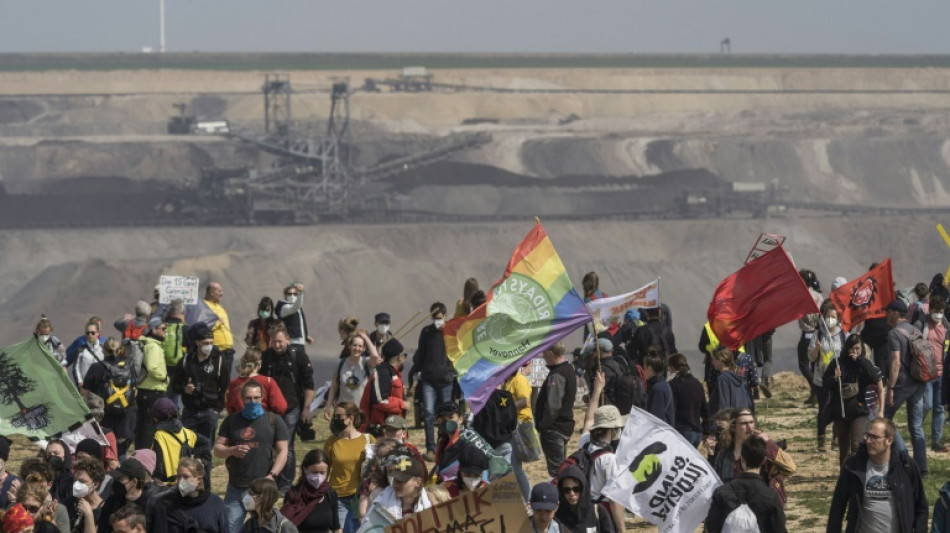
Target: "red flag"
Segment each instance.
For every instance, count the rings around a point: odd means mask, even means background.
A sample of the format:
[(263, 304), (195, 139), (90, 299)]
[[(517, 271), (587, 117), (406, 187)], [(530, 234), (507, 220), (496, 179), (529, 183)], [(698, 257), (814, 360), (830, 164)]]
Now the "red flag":
[(814, 300), (783, 248), (779, 246), (747, 264), (739, 270), (723, 280), (717, 287), (707, 313), (708, 320), (720, 343), (735, 349), (763, 333), (808, 314), (817, 313), (818, 309)]
[(896, 298), (893, 282), (891, 260), (888, 258), (876, 267), (860, 277), (832, 291), (829, 296), (837, 311), (840, 324), (843, 329), (847, 331), (857, 324), (871, 318), (878, 318), (886, 316), (886, 306)]

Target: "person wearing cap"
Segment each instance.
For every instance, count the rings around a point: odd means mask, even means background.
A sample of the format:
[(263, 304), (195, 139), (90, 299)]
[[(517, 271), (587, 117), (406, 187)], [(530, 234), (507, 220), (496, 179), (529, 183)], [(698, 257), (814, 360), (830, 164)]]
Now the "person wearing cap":
[(8, 499), (8, 493), (15, 484), (22, 483), (22, 480), (7, 469), (10, 451), (12, 442), (4, 436), (0, 436), (0, 509), (4, 509), (8, 507), (10, 503)]
[[(885, 417), (891, 420), (902, 405), (907, 404), (907, 422), (913, 449), (913, 457), (922, 476), (928, 476), (928, 466), (926, 452), (926, 440), (923, 427), (924, 395), (926, 391), (926, 383), (913, 378), (908, 371), (911, 355), (910, 340), (914, 334), (922, 334), (906, 321), (907, 306), (901, 299), (895, 299), (886, 306), (886, 318), (891, 329), (887, 337), (887, 349), (890, 355), (889, 368), (886, 372)], [(907, 449), (899, 431), (894, 437), (896, 447), (902, 451)]]
[(557, 475), (558, 470), (566, 455), (566, 447), (575, 427), (573, 408), (576, 394), (577, 378), (573, 366), (566, 360), (564, 344), (559, 341), (543, 352), (543, 358), (548, 367), (549, 373), (541, 387), (533, 411), (536, 429), (539, 433), (539, 439), (545, 457), (548, 474), (553, 477)]
[(384, 421), (382, 425), (382, 437), (396, 440), (409, 451), (410, 454), (424, 463), (424, 457), (416, 446), (409, 442), (408, 422), (402, 416), (394, 415), (390, 415)]
[(606, 379), (606, 385), (604, 391), (604, 404), (618, 405), (618, 388), (624, 375), (629, 373), (627, 361), (621, 362), (620, 357), (614, 355), (614, 345), (610, 339), (610, 334), (606, 331), (601, 331), (596, 340), (596, 347), (592, 339), (587, 343), (582, 352), (582, 356), (586, 362), (588, 377), (588, 390), (593, 389), (593, 377), (598, 364), (598, 354), (600, 369), (604, 372)]
[(113, 527), (110, 519), (112, 514), (129, 503), (137, 505), (146, 516), (146, 530), (150, 533), (166, 533), (166, 522), (164, 517), (157, 518), (153, 508), (147, 505), (151, 498), (155, 497), (160, 489), (154, 485), (147, 483), (147, 472), (142, 463), (132, 457), (122, 462), (119, 467), (108, 474), (113, 480), (111, 486), (113, 493), (103, 504), (98, 523), (98, 533), (113, 533)]
[(167, 372), (162, 344), (165, 337), (166, 327), (161, 318), (151, 318), (143, 334), (139, 339), (143, 354), (143, 364), (146, 374), (143, 381), (142, 376), (137, 376), (140, 381), (136, 398), (136, 407), (139, 415), (136, 422), (135, 448), (151, 448), (154, 431), (154, 424), (149, 414), (155, 402), (160, 398), (165, 397), (168, 385)]
[(400, 369), (406, 358), (403, 345), (397, 339), (391, 339), (382, 346), (382, 354), (383, 362), (377, 365), (374, 372), (370, 373), (360, 404), (361, 411), (368, 414), (369, 431), (377, 437), (381, 434), (381, 425), (389, 415), (403, 415), (408, 408), (404, 399), (404, 388)]
[(426, 472), (424, 464), (416, 458), (407, 455), (391, 457), (387, 469), (387, 475), (392, 478), (392, 484), (381, 492), (372, 503), (362, 523), (372, 523), (374, 516), (384, 515), (396, 520), (401, 520), (405, 514), (417, 513), (449, 499), (448, 492), (442, 487), (436, 486), (424, 487), (424, 479)]
[(34, 530), (34, 521), (32, 516), (22, 505), (18, 503), (7, 509), (2, 518), (2, 528), (4, 533), (32, 533)]
[[(169, 398), (160, 398), (153, 406), (151, 415), (156, 423), (156, 428), (152, 450), (156, 453), (156, 465), (152, 474), (155, 479), (166, 484), (174, 483), (177, 479), (178, 463), (187, 449), (189, 456), (198, 457), (210, 463), (210, 442), (208, 438), (197, 432), (184, 426), (178, 418), (178, 413), (175, 405)], [(207, 481), (206, 488), (210, 488), (210, 472)]]
[(451, 497), (455, 498), (466, 492), (472, 492), (478, 488), (488, 485), (486, 475), (489, 468), (489, 458), (484, 452), (473, 446), (466, 446), (460, 451), (458, 462), (458, 477), (442, 484), (448, 491)]
[(226, 396), (230, 379), (230, 370), (223, 356), (214, 344), (213, 333), (207, 328), (203, 328), (204, 334), (198, 339), (196, 348), (185, 355), (178, 363), (171, 385), (173, 390), (180, 395), (183, 407), (181, 419), (184, 426), (205, 437), (208, 442), (213, 442), (218, 422), (218, 413), (224, 409)]
[(556, 512), (559, 506), (559, 500), (558, 487), (548, 482), (543, 482), (534, 486), (530, 493), (530, 501), (529, 505), (532, 511), (531, 519), (532, 523), (533, 531), (537, 533), (569, 533), (569, 529), (558, 521), (555, 517)]
[[(593, 459), (588, 475), (590, 499), (596, 506), (608, 501), (603, 497), (602, 492), (608, 481), (617, 475), (618, 468), (614, 451), (613, 443), (620, 438), (620, 434), (625, 423), (625, 419), (614, 405), (605, 405), (595, 408), (593, 415), (593, 421), (588, 436), (587, 451)], [(611, 500), (607, 505), (603, 506), (604, 510), (609, 509), (615, 530), (621, 533), (625, 531), (624, 520), (624, 509), (620, 504)], [(581, 438), (581, 448), (584, 448), (584, 434)]]
[(290, 337), (290, 342), (297, 345), (312, 344), (314, 340), (309, 334), (306, 318), (302, 307), (305, 289), (304, 284), (297, 282), (293, 282), (284, 289), (284, 298), (278, 301), (275, 307), (275, 313), (284, 325)]
[(392, 339), (395, 339), (391, 331), (391, 314), (384, 312), (379, 312), (374, 317), (375, 330), (369, 334), (371, 343), (379, 350), (381, 349), (383, 345)]

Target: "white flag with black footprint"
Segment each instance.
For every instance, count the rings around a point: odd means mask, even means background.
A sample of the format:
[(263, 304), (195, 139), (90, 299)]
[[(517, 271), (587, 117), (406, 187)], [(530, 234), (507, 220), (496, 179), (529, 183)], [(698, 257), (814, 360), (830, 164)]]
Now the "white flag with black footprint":
[(629, 511), (657, 526), (659, 533), (692, 533), (707, 516), (714, 490), (722, 484), (712, 467), (680, 433), (654, 416), (635, 407), (631, 412), (624, 428), (616, 454), (616, 477), (609, 480), (603, 491), (605, 496), (621, 504)]

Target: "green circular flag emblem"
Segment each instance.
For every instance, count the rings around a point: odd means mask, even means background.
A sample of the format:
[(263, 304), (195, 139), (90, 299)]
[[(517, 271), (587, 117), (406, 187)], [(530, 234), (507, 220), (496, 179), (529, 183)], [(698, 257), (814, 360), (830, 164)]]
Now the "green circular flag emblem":
[(532, 279), (520, 274), (514, 273), (494, 290), (491, 301), (487, 305), (487, 318), (476, 327), (473, 333), (473, 343), (479, 354), (494, 363), (506, 364), (525, 355), (531, 347), (531, 341), (536, 342), (546, 336), (550, 329), (554, 314), (554, 305), (549, 296), (542, 286)]

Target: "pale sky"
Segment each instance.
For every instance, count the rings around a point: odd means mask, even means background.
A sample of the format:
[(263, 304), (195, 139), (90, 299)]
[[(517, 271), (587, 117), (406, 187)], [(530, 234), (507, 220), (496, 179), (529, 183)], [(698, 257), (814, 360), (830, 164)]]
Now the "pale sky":
[[(945, 26), (950, 18), (950, 3), (946, 0), (917, 0), (910, 2), (873, 0), (501, 0), (166, 0), (167, 51), (330, 52), (454, 52), (717, 53), (721, 38), (730, 37), (734, 53), (949, 54), (950, 34)], [(158, 45), (158, 0), (0, 0), (0, 52), (133, 52)]]

